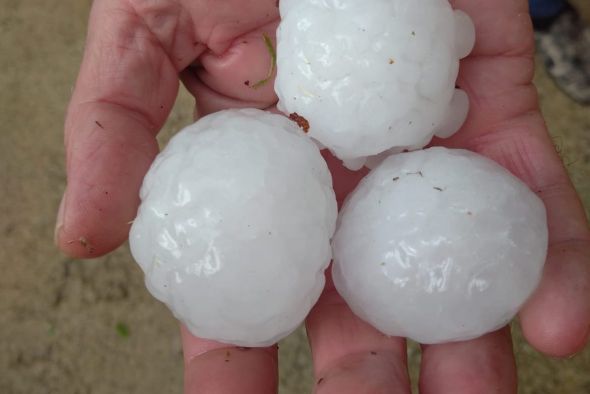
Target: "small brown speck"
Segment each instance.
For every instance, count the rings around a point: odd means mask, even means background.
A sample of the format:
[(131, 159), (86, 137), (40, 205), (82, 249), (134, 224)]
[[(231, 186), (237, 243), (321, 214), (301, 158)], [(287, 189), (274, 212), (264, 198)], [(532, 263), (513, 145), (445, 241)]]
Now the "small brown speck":
[(320, 385), (324, 380), (324, 378), (320, 378), (317, 382), (317, 385)]
[(399, 180), (401, 178), (399, 177), (394, 177), (393, 180), (395, 182)]
[(164, 105), (160, 105), (160, 109), (164, 109)]
[(395, 60), (392, 58), (389, 59), (389, 64), (392, 65), (395, 63)]
[(472, 216), (473, 214), (470, 210), (469, 212), (468, 210), (467, 215)]
[(306, 133), (310, 132), (309, 131), (310, 126), (308, 120), (296, 113), (293, 113), (289, 115), (289, 119), (297, 123), (300, 128)]
[(246, 86), (250, 86), (250, 82), (251, 81), (247, 80), (245, 81), (244, 82), (245, 87)]
[(443, 189), (439, 187), (434, 187), (432, 188), (438, 191), (443, 192)]
[(99, 121), (95, 121), (96, 125), (102, 129), (104, 129), (104, 127)]
[(86, 247), (88, 246), (88, 242), (86, 238), (84, 237), (80, 237), (78, 241), (79, 241), (80, 245), (84, 246), (82, 247)]
[(412, 36), (416, 36), (416, 35), (415, 31), (412, 31), (411, 34)]
[(377, 352), (373, 351), (371, 351), (370, 354), (373, 355), (377, 355)]

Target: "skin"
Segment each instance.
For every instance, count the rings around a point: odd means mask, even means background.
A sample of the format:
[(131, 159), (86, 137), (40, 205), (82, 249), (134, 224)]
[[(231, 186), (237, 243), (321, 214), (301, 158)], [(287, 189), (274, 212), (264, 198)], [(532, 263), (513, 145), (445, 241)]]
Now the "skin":
[[(97, 257), (113, 250), (126, 239), (139, 202), (138, 191), (143, 177), (158, 151), (155, 136), (171, 110), (179, 85), (179, 76), (196, 99), (201, 115), (225, 108), (245, 107), (272, 108), (276, 101), (271, 83), (256, 91), (244, 85), (244, 80), (257, 81), (265, 77), (268, 70), (268, 54), (261, 38), (263, 31), (273, 36), (278, 18), (277, 0), (95, 0), (92, 10), (85, 55), (67, 115), (65, 130), (68, 183), (57, 220), (56, 243), (68, 255), (81, 258)], [(470, 118), (454, 138), (433, 143), (476, 151), (499, 162), (528, 184), (542, 198), (547, 207), (551, 245), (541, 286), (519, 315), (525, 336), (535, 348), (551, 356), (566, 357), (583, 349), (590, 333), (590, 236), (583, 209), (546, 130), (533, 84), (533, 36), (526, 0), (454, 0), (452, 5), (467, 12), (475, 22), (478, 40), (472, 55), (463, 61), (458, 85), (469, 93), (471, 104)], [(410, 393), (404, 339), (385, 337), (355, 317), (328, 281), (327, 288), (306, 322), (313, 354), (317, 393)], [(422, 393), (516, 393), (516, 373), (509, 329), (504, 329), (475, 340), (423, 347), (420, 387)], [(277, 348), (240, 349), (194, 337), (182, 328), (185, 363), (185, 393), (275, 393), (277, 385)], [(327, 156), (340, 203), (364, 174), (348, 172), (333, 158)]]

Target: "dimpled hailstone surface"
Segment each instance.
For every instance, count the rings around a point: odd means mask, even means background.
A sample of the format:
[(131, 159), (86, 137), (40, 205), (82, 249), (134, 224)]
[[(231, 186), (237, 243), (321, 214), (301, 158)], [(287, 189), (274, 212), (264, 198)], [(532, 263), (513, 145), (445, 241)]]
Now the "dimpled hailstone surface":
[(345, 204), (333, 242), (334, 257), (333, 278), (338, 291), (357, 315), (387, 335), (408, 337), (425, 344), (471, 339), (497, 329), (509, 322), (539, 283), (546, 255), (547, 239), (546, 213), (542, 201), (514, 176), (494, 162), (468, 151), (435, 148), (390, 156), (364, 180)]
[(145, 273), (147, 287), (156, 298), (168, 305), (174, 314), (197, 336), (243, 346), (267, 346), (286, 336), (301, 323), (319, 296), (324, 286), (324, 272), (331, 259), (330, 239), (334, 232), (337, 210), (330, 174), (315, 144), (303, 135), (295, 124), (284, 117), (257, 110), (229, 110), (206, 117), (177, 134), (157, 158), (145, 178), (140, 194), (142, 202), (130, 233), (131, 252)]
[(309, 134), (352, 167), (361, 167), (363, 157), (375, 155), (394, 147), (421, 148), (429, 142), (434, 134), (443, 137), (450, 136), (461, 126), (468, 112), (468, 99), (465, 92), (454, 89), (460, 58), (467, 56), (475, 42), (475, 30), (469, 17), (461, 11), (454, 11), (447, 0), (280, 0), (281, 20), (277, 35), (277, 76), (275, 86), (279, 99), (278, 108), (286, 114), (296, 113), (308, 120), (310, 125)]

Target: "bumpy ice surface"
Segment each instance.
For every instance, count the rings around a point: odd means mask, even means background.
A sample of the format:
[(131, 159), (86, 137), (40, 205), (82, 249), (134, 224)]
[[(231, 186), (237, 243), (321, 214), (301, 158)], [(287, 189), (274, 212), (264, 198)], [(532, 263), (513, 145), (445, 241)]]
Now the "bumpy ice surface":
[(422, 343), (436, 343), (469, 339), (497, 329), (509, 322), (539, 283), (547, 249), (547, 232), (545, 208), (541, 200), (509, 172), (490, 160), (467, 151), (434, 148), (391, 156), (369, 174), (345, 204), (333, 242), (334, 257), (333, 276), (336, 288), (357, 315), (387, 335), (408, 337)]
[(184, 322), (194, 335), (243, 346), (264, 346), (272, 344), (288, 334), (299, 325), (319, 296), (324, 285), (324, 271), (331, 259), (330, 239), (334, 231), (337, 211), (330, 173), (315, 144), (303, 136), (296, 125), (283, 117), (256, 110), (230, 110), (206, 117), (176, 135), (155, 161), (145, 178), (141, 191), (142, 202), (130, 233), (131, 252), (145, 273), (147, 287), (156, 298), (167, 304), (177, 318)]
[(277, 38), (277, 75), (275, 89), (279, 97), (278, 108), (286, 114), (296, 113), (310, 121), (310, 135), (342, 159), (351, 167), (361, 167), (364, 157), (375, 155), (394, 147), (415, 149), (424, 147), (435, 134), (441, 137), (450, 136), (461, 126), (468, 112), (468, 98), (464, 92), (454, 88), (460, 60), (472, 50), (475, 38), (475, 30), (469, 17), (461, 11), (454, 11), (447, 0), (280, 0), (281, 21)]

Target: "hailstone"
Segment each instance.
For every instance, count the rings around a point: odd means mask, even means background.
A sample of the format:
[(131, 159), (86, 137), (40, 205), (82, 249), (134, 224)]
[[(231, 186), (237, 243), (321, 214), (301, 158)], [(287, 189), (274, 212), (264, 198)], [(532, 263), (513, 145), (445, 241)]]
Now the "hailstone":
[(425, 147), (434, 135), (447, 138), (460, 128), (468, 113), (468, 98), (465, 92), (455, 88), (460, 59), (469, 54), (475, 42), (475, 30), (470, 18), (463, 11), (453, 10), (448, 0), (281, 0), (279, 4), (282, 19), (277, 32), (277, 73), (275, 89), (279, 98), (278, 108), (287, 115), (306, 120), (309, 125), (309, 135), (328, 148), (350, 168), (361, 168), (365, 158), (393, 148), (412, 150)]
[(336, 288), (357, 315), (387, 335), (407, 337), (426, 344), (465, 340), (483, 335), (507, 324), (535, 289), (540, 281), (547, 250), (547, 230), (545, 205), (529, 188), (506, 170), (491, 160), (467, 151), (433, 148), (426, 150), (390, 156), (365, 178), (344, 205), (333, 241), (334, 260), (333, 277)]
[(303, 321), (324, 287), (324, 272), (331, 259), (330, 240), (335, 228), (337, 209), (330, 173), (316, 146), (295, 124), (284, 117), (257, 110), (228, 110), (208, 116), (178, 133), (156, 159), (145, 178), (140, 192), (141, 204), (131, 229), (130, 242), (132, 255), (144, 271), (147, 288), (158, 299), (166, 304), (194, 335), (241, 346), (268, 346), (286, 336)]

